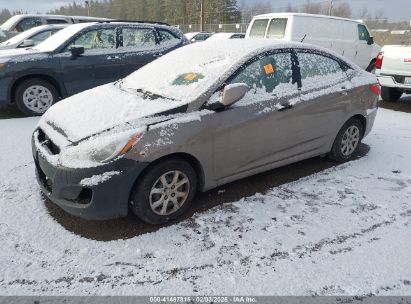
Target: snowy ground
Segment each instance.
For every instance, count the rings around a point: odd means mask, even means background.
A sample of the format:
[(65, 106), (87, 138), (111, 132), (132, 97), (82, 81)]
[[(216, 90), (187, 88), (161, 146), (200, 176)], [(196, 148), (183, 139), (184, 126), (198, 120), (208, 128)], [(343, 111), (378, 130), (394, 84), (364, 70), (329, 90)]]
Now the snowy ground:
[(411, 295), (411, 114), (380, 109), (373, 133), (364, 141), (371, 148), (367, 156), (357, 160), (273, 189), (265, 193), (220, 206), (175, 225), (127, 240), (100, 242), (80, 237), (64, 229), (48, 213), (41, 198), (35, 179), (30, 150), (30, 135), (37, 121), (35, 118), (0, 120), (0, 238), (1, 242), (0, 261), (0, 294), (53, 295), (63, 294), (82, 295), (171, 295), (220, 295), (224, 294), (271, 295)]

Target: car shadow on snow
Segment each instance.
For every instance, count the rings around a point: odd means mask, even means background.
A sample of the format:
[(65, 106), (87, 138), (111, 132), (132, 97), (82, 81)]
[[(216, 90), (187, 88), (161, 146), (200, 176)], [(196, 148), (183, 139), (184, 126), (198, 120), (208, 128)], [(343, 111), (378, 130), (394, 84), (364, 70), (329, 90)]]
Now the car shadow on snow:
[(397, 111), (405, 112), (407, 113), (411, 113), (411, 95), (403, 95), (403, 96), (400, 100), (393, 102), (380, 101), (379, 105), (383, 108), (392, 110)]
[[(244, 197), (252, 196), (257, 193), (263, 193), (272, 188), (288, 183), (324, 170), (330, 168), (340, 165), (325, 158), (316, 157), (250, 177), (228, 184), (204, 193), (198, 193), (194, 201), (192, 208), (180, 219), (166, 225), (155, 226), (147, 224), (141, 221), (130, 211), (128, 216), (121, 219), (101, 221), (91, 221), (80, 219), (66, 213), (56, 205), (45, 198), (45, 204), (50, 214), (57, 222), (68, 230), (82, 237), (99, 241), (108, 241), (122, 239), (128, 239), (143, 234), (157, 231), (161, 228), (173, 225), (186, 219), (191, 217), (196, 213), (201, 213), (219, 205), (224, 208), (224, 204), (237, 201)], [(368, 145), (362, 143), (357, 158), (361, 158), (367, 155), (370, 149)]]
[(4, 119), (21, 118), (27, 117), (19, 111), (17, 107), (13, 104), (9, 105), (6, 105), (0, 106), (0, 119)]

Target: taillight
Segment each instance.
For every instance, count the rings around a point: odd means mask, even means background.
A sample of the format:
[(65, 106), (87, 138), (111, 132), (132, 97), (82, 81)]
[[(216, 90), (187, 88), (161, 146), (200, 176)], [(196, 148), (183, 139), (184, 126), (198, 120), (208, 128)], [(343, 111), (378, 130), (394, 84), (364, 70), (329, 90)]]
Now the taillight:
[(376, 69), (381, 69), (383, 60), (383, 52), (379, 52), (376, 59), (375, 66)]
[(381, 91), (380, 86), (379, 84), (375, 84), (375, 85), (370, 86), (371, 91), (378, 95), (380, 95)]

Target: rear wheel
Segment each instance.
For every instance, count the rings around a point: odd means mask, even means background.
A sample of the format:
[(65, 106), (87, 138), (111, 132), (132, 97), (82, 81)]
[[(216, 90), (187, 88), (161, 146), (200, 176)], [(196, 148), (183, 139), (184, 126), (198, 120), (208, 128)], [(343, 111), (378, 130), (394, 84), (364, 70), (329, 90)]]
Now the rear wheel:
[(131, 198), (131, 210), (142, 220), (151, 224), (162, 224), (173, 220), (179, 217), (188, 210), (194, 198), (197, 188), (197, 176), (192, 166), (182, 159), (176, 158), (163, 161), (151, 167), (147, 173), (136, 182)]
[(381, 87), (381, 96), (382, 100), (387, 101), (398, 101), (402, 95), (403, 93), (402, 91), (396, 88), (385, 87)]
[(44, 113), (58, 100), (59, 96), (57, 89), (53, 85), (47, 81), (42, 79), (33, 78), (26, 80), (19, 84), (15, 92), (15, 99), (17, 106), (21, 112), (27, 115), (32, 116), (38, 116)]
[(333, 160), (339, 162), (345, 162), (351, 159), (358, 151), (364, 132), (364, 127), (359, 119), (355, 118), (352, 118), (344, 124), (344, 125), (340, 130), (335, 140), (331, 151), (329, 157)]

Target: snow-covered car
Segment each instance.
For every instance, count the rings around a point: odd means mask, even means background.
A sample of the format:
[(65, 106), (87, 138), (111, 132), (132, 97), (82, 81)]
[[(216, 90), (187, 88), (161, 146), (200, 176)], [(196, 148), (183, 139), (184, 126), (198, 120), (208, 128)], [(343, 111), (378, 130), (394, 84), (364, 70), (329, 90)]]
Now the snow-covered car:
[(396, 101), (404, 94), (411, 94), (411, 46), (384, 46), (378, 55), (376, 61), (376, 75), (381, 86), (381, 98), (386, 101)]
[(42, 14), (19, 14), (11, 17), (2, 24), (0, 26), (0, 43), (12, 37), (30, 29), (41, 25), (60, 24), (69, 24), (89, 22), (107, 21), (111, 19), (95, 17), (71, 16), (58, 15)]
[(42, 114), (53, 104), (61, 99), (94, 87), (120, 79), (130, 74), (144, 65), (156, 59), (169, 51), (187, 44), (188, 42), (181, 31), (175, 27), (162, 24), (131, 22), (106, 22), (76, 24), (68, 26), (34, 47), (22, 49), (6, 50), (0, 52), (0, 104), (15, 103), (22, 113), (33, 116)]
[(124, 79), (69, 97), (50, 108), (41, 119), (32, 137), (32, 148), (38, 182), (44, 194), (67, 212), (86, 219), (105, 219), (125, 216), (130, 208), (143, 221), (155, 224), (167, 222), (177, 218), (189, 208), (197, 190), (205, 191), (230, 182), (284, 165), (323, 154), (329, 154), (332, 159), (342, 162), (349, 160), (357, 151), (361, 141), (371, 130), (377, 111), (379, 88), (376, 78), (343, 58), (324, 49), (302, 44), (274, 44), (270, 41), (232, 40), (193, 44), (176, 50), (147, 65)]
[(46, 25), (35, 27), (31, 29), (21, 33), (0, 44), (0, 50), (12, 49), (21, 48), (32, 47), (37, 45), (50, 37), (54, 34), (67, 26), (68, 25), (60, 24), (58, 25)]
[(188, 39), (190, 43), (201, 42), (206, 40), (212, 36), (213, 36), (214, 33), (208, 32), (192, 32), (190, 33), (186, 33), (185, 35), (187, 39)]
[(217, 40), (235, 39), (243, 39), (245, 38), (245, 34), (241, 33), (216, 33), (207, 39), (210, 41)]

